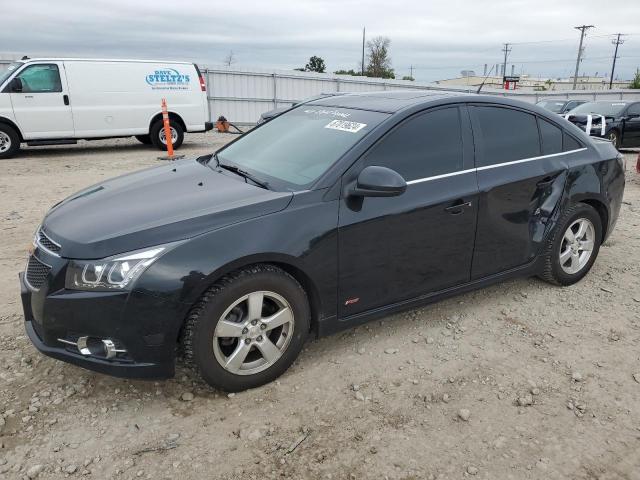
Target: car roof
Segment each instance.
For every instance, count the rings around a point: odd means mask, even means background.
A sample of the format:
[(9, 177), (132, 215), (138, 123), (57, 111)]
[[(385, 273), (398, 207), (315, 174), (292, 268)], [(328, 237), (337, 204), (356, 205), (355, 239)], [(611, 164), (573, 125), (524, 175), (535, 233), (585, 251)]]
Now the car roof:
[(386, 91), (376, 92), (346, 93), (342, 95), (323, 98), (311, 101), (306, 105), (312, 105), (360, 109), (376, 111), (387, 113), (394, 113), (405, 108), (421, 104), (430, 103), (443, 99), (470, 96), (467, 93), (431, 90), (423, 90), (419, 91)]
[(426, 107), (455, 103), (481, 103), (494, 104), (524, 109), (550, 119), (556, 116), (540, 106), (514, 98), (496, 95), (468, 93), (464, 92), (440, 90), (420, 90), (408, 91), (389, 91), (346, 93), (342, 95), (318, 99), (305, 104), (310, 105), (339, 108), (349, 108), (374, 111), (385, 113), (394, 114), (403, 110), (414, 110)]

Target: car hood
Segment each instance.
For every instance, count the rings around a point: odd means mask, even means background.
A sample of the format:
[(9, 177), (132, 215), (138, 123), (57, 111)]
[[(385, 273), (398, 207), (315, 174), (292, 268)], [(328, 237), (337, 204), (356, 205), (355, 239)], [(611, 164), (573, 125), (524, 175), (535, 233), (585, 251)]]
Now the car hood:
[(243, 178), (230, 172), (214, 170), (193, 158), (125, 175), (94, 185), (67, 198), (52, 208), (43, 220), (42, 231), (61, 246), (60, 255), (66, 258), (94, 259), (188, 238), (238, 222), (272, 213), (286, 208), (292, 197), (292, 193), (270, 191), (245, 182)]

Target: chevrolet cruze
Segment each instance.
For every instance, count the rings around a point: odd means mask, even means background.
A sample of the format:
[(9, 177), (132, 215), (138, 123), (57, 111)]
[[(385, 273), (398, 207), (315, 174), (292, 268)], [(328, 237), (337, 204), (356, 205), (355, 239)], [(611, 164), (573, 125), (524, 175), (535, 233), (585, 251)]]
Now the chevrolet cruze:
[(579, 281), (589, 271), (618, 217), (624, 186), (623, 159), (608, 141), (592, 139), (565, 119), (539, 107), (504, 98), (436, 92), (381, 92), (335, 96), (305, 103), (257, 127), (211, 155), (179, 161), (115, 178), (85, 189), (52, 207), (37, 230), (26, 269), (20, 278), (27, 333), (37, 349), (46, 355), (100, 372), (126, 377), (163, 378), (172, 376), (178, 354), (211, 385), (231, 392), (255, 387), (277, 378), (294, 362), (309, 335), (322, 336), (398, 311), (517, 276), (536, 276), (562, 287)]

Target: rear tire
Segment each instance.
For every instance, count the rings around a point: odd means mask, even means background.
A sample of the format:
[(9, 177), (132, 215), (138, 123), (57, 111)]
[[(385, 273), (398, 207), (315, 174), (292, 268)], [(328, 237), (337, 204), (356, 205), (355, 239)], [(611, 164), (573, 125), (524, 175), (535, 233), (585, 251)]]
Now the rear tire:
[(617, 150), (620, 148), (620, 143), (619, 134), (617, 130), (613, 130), (609, 133), (608, 138), (609, 140), (612, 144)]
[(206, 382), (216, 388), (231, 392), (235, 392), (257, 387), (273, 381), (285, 372), (297, 357), (302, 349), (310, 328), (310, 311), (306, 293), (300, 285), (291, 275), (272, 265), (255, 265), (225, 276), (215, 283), (191, 309), (180, 338), (186, 362), (195, 369)]
[(14, 128), (6, 124), (0, 123), (0, 159), (6, 159), (10, 158), (16, 154), (20, 148), (20, 139), (18, 134)]
[(150, 145), (152, 143), (150, 135), (146, 134), (148, 135), (136, 135), (135, 138), (141, 143), (146, 145)]
[[(165, 138), (163, 121), (160, 119), (153, 124), (150, 130), (150, 134), (151, 142), (159, 149), (165, 151), (167, 148)], [(184, 138), (184, 131), (180, 123), (173, 119), (170, 119), (170, 125), (173, 141), (173, 148), (177, 150), (182, 145)]]
[(548, 241), (541, 259), (543, 263), (543, 269), (539, 277), (552, 284), (565, 286), (573, 284), (582, 279), (590, 270), (597, 257), (602, 239), (602, 224), (600, 216), (594, 208), (584, 203), (578, 203), (567, 210), (558, 221)]

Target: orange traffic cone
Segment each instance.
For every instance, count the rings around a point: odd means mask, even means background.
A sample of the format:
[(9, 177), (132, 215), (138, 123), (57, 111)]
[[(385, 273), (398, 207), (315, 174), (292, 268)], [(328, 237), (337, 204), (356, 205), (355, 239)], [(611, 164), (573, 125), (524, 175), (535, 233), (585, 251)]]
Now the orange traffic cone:
[(185, 157), (182, 155), (174, 156), (174, 152), (172, 139), (170, 123), (166, 99), (164, 97), (161, 102), (163, 125), (165, 136), (167, 148), (167, 156), (158, 157), (158, 159), (163, 160), (174, 160)]

